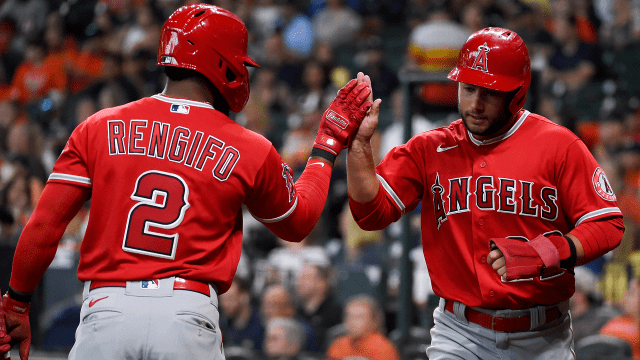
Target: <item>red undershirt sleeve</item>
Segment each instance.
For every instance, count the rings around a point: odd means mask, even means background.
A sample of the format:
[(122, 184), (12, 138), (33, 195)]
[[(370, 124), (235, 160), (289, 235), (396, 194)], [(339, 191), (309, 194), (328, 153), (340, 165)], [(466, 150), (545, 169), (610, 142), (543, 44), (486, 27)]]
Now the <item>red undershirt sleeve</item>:
[(303, 240), (311, 231), (319, 219), (325, 204), (327, 198), (332, 170), (332, 167), (325, 163), (323, 166), (308, 166), (322, 161), (313, 159), (307, 163), (304, 171), (294, 185), (298, 198), (297, 206), (292, 213), (281, 221), (266, 223), (263, 224), (277, 236), (284, 240), (298, 242)]
[(620, 244), (625, 228), (623, 224), (622, 216), (617, 216), (593, 221), (584, 222), (575, 227), (570, 233), (577, 237), (584, 249), (584, 258), (583, 263), (587, 263), (596, 259), (604, 255), (611, 250), (615, 248)]
[(10, 286), (17, 291), (27, 293), (32, 293), (55, 256), (59, 242), (68, 224), (75, 216), (85, 202), (89, 198), (91, 189), (86, 187), (51, 182), (46, 185), (35, 209), (22, 232), (15, 252), (10, 282)]

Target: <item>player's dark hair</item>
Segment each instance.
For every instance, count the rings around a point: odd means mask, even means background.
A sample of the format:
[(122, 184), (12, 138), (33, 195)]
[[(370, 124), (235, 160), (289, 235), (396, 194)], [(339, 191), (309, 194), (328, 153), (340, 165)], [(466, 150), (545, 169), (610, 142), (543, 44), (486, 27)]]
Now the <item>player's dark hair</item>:
[(172, 81), (182, 81), (191, 78), (195, 78), (206, 84), (213, 96), (214, 100), (213, 107), (228, 116), (230, 109), (229, 105), (220, 92), (213, 84), (213, 83), (200, 73), (194, 70), (170, 66), (165, 66), (164, 71), (165, 75)]

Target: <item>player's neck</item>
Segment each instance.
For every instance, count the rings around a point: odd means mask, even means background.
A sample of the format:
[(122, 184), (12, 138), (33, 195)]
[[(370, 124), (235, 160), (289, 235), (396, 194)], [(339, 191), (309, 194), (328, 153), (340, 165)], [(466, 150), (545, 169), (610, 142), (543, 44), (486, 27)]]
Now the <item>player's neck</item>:
[(214, 101), (214, 97), (207, 85), (195, 78), (187, 78), (187, 79), (176, 81), (172, 80), (168, 80), (162, 94), (171, 97), (179, 98), (201, 102), (204, 102), (213, 105)]

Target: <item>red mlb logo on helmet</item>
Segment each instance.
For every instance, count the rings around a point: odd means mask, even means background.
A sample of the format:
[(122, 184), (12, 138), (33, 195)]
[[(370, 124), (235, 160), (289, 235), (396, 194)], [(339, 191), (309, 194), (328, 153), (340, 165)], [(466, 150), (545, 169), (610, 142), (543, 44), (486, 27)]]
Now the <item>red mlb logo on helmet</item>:
[(327, 112), (326, 117), (327, 119), (336, 125), (343, 129), (346, 129), (349, 123), (348, 120), (339, 114), (332, 110), (331, 110)]

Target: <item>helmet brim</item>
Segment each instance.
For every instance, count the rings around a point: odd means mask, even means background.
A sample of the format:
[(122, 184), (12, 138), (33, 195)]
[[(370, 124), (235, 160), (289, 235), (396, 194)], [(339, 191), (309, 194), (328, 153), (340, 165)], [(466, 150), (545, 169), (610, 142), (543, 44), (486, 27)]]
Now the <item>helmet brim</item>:
[(498, 74), (487, 74), (479, 70), (467, 68), (462, 68), (456, 67), (448, 74), (448, 78), (453, 81), (466, 83), (500, 91), (511, 91), (519, 88), (524, 85), (524, 80), (512, 77), (513, 76), (506, 76)]

